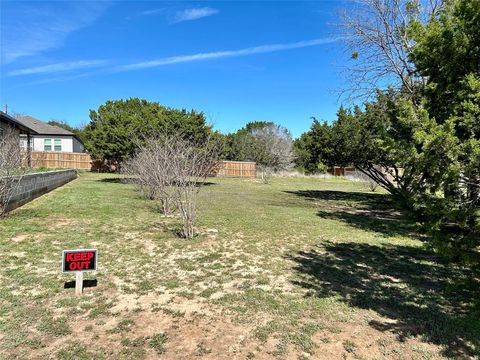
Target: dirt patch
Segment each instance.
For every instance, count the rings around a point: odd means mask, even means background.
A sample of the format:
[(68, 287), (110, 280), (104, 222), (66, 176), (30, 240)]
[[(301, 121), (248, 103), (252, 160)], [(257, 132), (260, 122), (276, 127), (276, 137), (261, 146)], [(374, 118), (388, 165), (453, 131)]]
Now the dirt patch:
[[(441, 351), (441, 347), (423, 342), (419, 339), (414, 337), (400, 341), (394, 333), (381, 331), (375, 329), (367, 324), (368, 318), (364, 318), (365, 322), (357, 321), (351, 321), (344, 323), (337, 323), (334, 325), (335, 329), (335, 334), (328, 330), (322, 330), (316, 333), (313, 337), (316, 347), (314, 359), (419, 359), (423, 359)], [(391, 319), (383, 319), (384, 321), (391, 322)]]
[[(252, 349), (259, 349), (259, 344), (249, 338), (251, 328), (231, 323), (229, 319), (199, 312), (202, 306), (192, 301), (176, 302), (174, 308), (186, 310), (184, 315), (180, 316), (173, 312), (169, 313), (161, 311), (148, 311), (134, 312), (124, 306), (127, 301), (123, 297), (112, 310), (120, 310), (115, 318), (109, 318), (104, 321), (82, 317), (75, 319), (78, 326), (72, 327), (72, 334), (67, 338), (57, 338), (47, 344), (44, 348), (35, 350), (31, 354), (32, 358), (50, 357), (59, 350), (72, 344), (72, 339), (86, 347), (94, 340), (96, 349), (105, 349), (104, 356), (109, 359), (116, 359), (120, 357), (122, 350), (122, 340), (127, 339), (133, 340), (139, 338), (150, 339), (157, 334), (165, 334), (167, 339), (164, 352), (161, 357), (165, 359), (192, 359), (200, 356), (205, 359), (245, 359)], [(158, 354), (148, 346), (148, 340), (144, 346), (144, 359), (158, 359)], [(119, 324), (125, 324), (128, 318), (129, 330), (119, 330)], [(144, 306), (147, 297), (131, 300), (131, 302), (141, 301)], [(154, 302), (160, 299), (150, 297), (147, 301)], [(261, 359), (272, 358), (267, 356), (256, 356)]]
[(154, 293), (143, 296), (139, 296), (135, 294), (121, 294), (116, 298), (115, 305), (111, 309), (113, 313), (134, 311), (136, 309), (150, 309), (154, 305), (158, 306), (166, 304), (175, 296), (167, 292), (159, 295)]
[(16, 243), (21, 242), (27, 239), (28, 237), (29, 239), (29, 235), (25, 234), (21, 234), (16, 236), (12, 238), (11, 237), (11, 241), (15, 242)]
[(58, 218), (52, 217), (54, 218), (49, 218), (48, 223), (50, 229), (56, 229), (67, 226), (72, 226), (70, 225), (76, 224), (76, 221), (71, 219), (63, 218)]

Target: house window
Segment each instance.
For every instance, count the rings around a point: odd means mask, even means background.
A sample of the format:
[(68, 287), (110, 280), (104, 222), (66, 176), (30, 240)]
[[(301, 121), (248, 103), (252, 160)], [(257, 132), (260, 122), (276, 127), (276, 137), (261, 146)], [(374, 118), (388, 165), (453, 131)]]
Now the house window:
[(55, 139), (54, 142), (54, 151), (62, 151), (62, 143), (61, 139)]
[(44, 139), (44, 151), (52, 151), (52, 139)]

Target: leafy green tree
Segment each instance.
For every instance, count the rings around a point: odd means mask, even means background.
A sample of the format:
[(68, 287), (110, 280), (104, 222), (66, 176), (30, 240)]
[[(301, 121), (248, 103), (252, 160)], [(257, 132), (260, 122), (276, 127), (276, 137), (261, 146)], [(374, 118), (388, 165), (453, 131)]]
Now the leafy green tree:
[(153, 133), (178, 134), (187, 139), (198, 141), (205, 139), (212, 131), (211, 127), (207, 125), (204, 114), (200, 112), (174, 109), (165, 107), (156, 102), (152, 102), (135, 98), (124, 100), (110, 100), (95, 110), (90, 111), (90, 122), (85, 129), (86, 147), (94, 158), (107, 160), (120, 163), (134, 154), (137, 147), (138, 140)]
[(226, 159), (234, 161), (248, 161), (263, 162), (265, 157), (264, 148), (261, 143), (253, 134), (254, 131), (261, 129), (267, 126), (273, 126), (273, 122), (257, 121), (247, 123), (245, 127), (240, 129), (234, 133), (226, 135)]
[[(465, 0), (463, 1), (446, 1), (438, 17), (434, 17), (425, 25), (414, 23), (411, 27), (412, 36), (415, 41), (415, 47), (412, 53), (412, 58), (420, 74), (428, 80), (423, 92), (429, 113), (439, 124), (449, 128), (455, 139), (455, 146), (446, 148), (443, 156), (449, 158), (451, 164), (432, 175), (431, 182), (443, 189), (441, 197), (429, 198), (424, 210), (429, 216), (428, 226), (435, 236), (435, 246), (456, 259), (479, 262), (479, 254), (475, 250), (480, 244), (480, 79), (480, 0)], [(437, 134), (427, 134), (424, 136), (432, 138)], [(436, 136), (438, 143), (442, 140), (441, 136)]]
[(326, 123), (321, 127), (315, 121), (310, 132), (310, 160), (312, 164), (322, 162), (329, 166), (354, 166), (392, 194), (401, 206), (410, 210), (414, 210), (414, 194), (426, 191), (429, 177), (421, 176), (427, 171), (433, 171), (432, 167), (421, 165), (426, 155), (433, 161), (431, 157), (436, 152), (423, 152), (427, 139), (421, 134), (430, 133), (436, 129), (435, 124), (429, 117), (425, 109), (416, 107), (412, 102), (402, 97), (398, 92), (391, 90), (386, 92), (378, 92), (376, 99), (366, 104), (364, 111), (357, 106), (352, 110), (342, 108), (338, 111), (336, 120), (329, 127)]
[(227, 159), (237, 161), (252, 161), (256, 162), (262, 174), (262, 178), (267, 181), (269, 173), (287, 169), (293, 162), (293, 141), (290, 132), (285, 128), (272, 122), (257, 121), (248, 123), (245, 127), (232, 134), (226, 136), (227, 149), (226, 156)]
[(417, 21), (411, 24), (410, 29), (411, 36), (415, 42), (411, 57), (419, 74), (428, 79), (424, 92), (428, 101), (428, 111), (439, 122), (445, 122), (452, 114), (456, 113), (468, 94), (479, 93), (472, 81), (478, 80), (480, 69), (479, 65), (480, 51), (480, 18), (479, 14), (480, 0), (471, 0), (453, 1), (445, 1), (438, 17), (431, 17), (429, 22), (425, 25)]
[(257, 130), (263, 129), (267, 127), (273, 126), (276, 125), (272, 122), (264, 121), (253, 121), (247, 123), (244, 129), (248, 132), (251, 133)]
[(409, 72), (416, 71), (409, 79), (419, 79), (414, 86), (398, 87), (394, 90), (378, 91), (374, 100), (365, 104), (364, 109), (340, 110), (336, 121), (326, 130), (328, 137), (317, 136), (319, 152), (310, 146), (310, 161), (314, 163), (320, 159), (328, 164), (343, 165), (354, 165), (390, 192), (401, 206), (409, 211), (433, 236), (432, 247), (451, 258), (465, 263), (478, 264), (480, 260), (478, 249), (480, 245), (480, 56), (480, 0), (446, 1), (440, 10), (434, 12), (426, 23), (411, 17), (400, 31), (409, 35)]
[(297, 168), (304, 171), (308, 174), (312, 174), (324, 172), (326, 171), (326, 165), (330, 157), (328, 153), (332, 151), (331, 147), (331, 129), (327, 122), (320, 123), (317, 119), (313, 118), (313, 122), (309, 131), (301, 135), (294, 143), (295, 161)]
[(235, 133), (226, 135), (227, 150), (226, 157), (228, 160), (237, 161), (254, 161), (258, 157), (258, 153), (260, 150), (260, 145), (258, 141), (252, 136), (252, 134), (244, 129), (241, 129)]

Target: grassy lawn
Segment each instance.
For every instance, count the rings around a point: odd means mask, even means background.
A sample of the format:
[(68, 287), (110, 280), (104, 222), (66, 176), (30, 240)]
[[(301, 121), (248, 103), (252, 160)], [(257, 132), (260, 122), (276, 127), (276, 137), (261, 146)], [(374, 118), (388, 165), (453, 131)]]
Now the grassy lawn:
[[(274, 178), (269, 185), (246, 179), (214, 179), (202, 189), (199, 202), (198, 235), (194, 240), (178, 239), (179, 218), (161, 218), (155, 203), (144, 199), (129, 185), (121, 183), (115, 175), (83, 173), (79, 179), (22, 207), (0, 222), (0, 358), (119, 359), (169, 358), (176, 359), (208, 358), (269, 359), (409, 359), (474, 358), (480, 356), (480, 309), (476, 295), (463, 285), (475, 281), (468, 272), (444, 263), (422, 247), (422, 239), (410, 224), (393, 211), (387, 195), (367, 192), (367, 184), (339, 179)], [(72, 282), (74, 276), (60, 273), (61, 250), (93, 246), (99, 250), (98, 273), (86, 275), (85, 295), (76, 299)]]

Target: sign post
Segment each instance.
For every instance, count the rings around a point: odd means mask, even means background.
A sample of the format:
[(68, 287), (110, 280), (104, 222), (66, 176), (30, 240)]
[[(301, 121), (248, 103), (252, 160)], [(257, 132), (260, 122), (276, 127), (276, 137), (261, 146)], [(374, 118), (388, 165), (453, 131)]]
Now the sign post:
[(75, 296), (81, 296), (83, 291), (83, 273), (88, 272), (97, 271), (97, 249), (76, 249), (74, 250), (63, 250), (62, 259), (62, 272), (67, 273), (76, 272)]
[(83, 292), (83, 272), (79, 271), (80, 272), (76, 272), (76, 276), (75, 291), (75, 295), (77, 296), (81, 296)]

